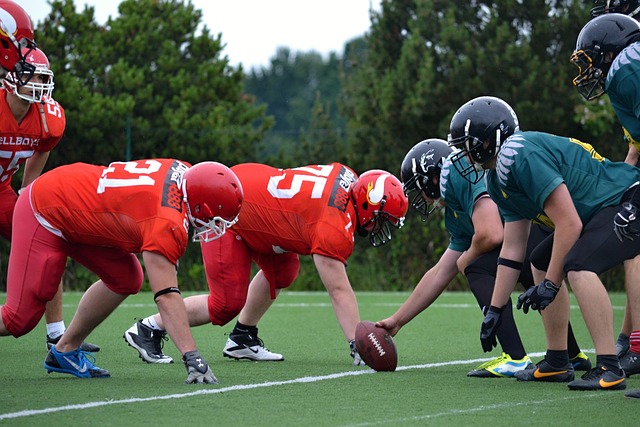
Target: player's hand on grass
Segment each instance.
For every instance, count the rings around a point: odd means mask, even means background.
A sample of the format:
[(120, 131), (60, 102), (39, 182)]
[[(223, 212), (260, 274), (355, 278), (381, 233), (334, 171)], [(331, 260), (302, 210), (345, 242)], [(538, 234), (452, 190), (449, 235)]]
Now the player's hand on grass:
[(491, 306), (487, 309), (483, 309), (485, 316), (481, 326), (480, 339), (482, 347), (484, 352), (488, 352), (497, 346), (496, 332), (501, 323), (501, 317), (504, 307), (500, 308)]
[(195, 351), (188, 352), (183, 355), (183, 360), (188, 373), (188, 376), (184, 384), (218, 384), (219, 382), (204, 359), (197, 350)]
[(360, 356), (356, 348), (355, 340), (352, 340), (349, 342), (350, 354), (353, 359), (353, 365), (356, 366), (364, 366), (366, 365)]
[(544, 279), (540, 284), (531, 287), (518, 297), (517, 305), (517, 309), (521, 308), (525, 314), (528, 313), (529, 309), (536, 310), (544, 310), (555, 298), (560, 289), (560, 288), (548, 279)]

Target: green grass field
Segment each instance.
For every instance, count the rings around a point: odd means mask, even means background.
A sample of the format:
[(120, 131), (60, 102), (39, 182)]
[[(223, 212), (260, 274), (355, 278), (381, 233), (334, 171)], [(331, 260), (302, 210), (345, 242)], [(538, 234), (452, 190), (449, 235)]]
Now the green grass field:
[[(267, 347), (285, 355), (286, 361), (262, 363), (230, 360), (222, 357), (222, 349), (233, 324), (223, 327), (203, 326), (192, 330), (200, 349), (220, 381), (219, 385), (185, 385), (186, 371), (180, 363), (168, 365), (149, 365), (142, 362), (122, 338), (122, 334), (135, 320), (155, 312), (152, 295), (145, 293), (131, 297), (89, 337), (89, 341), (102, 345), (95, 364), (111, 371), (112, 378), (88, 380), (54, 373), (47, 374), (43, 367), (45, 330), (43, 322), (31, 333), (17, 340), (9, 337), (0, 339), (0, 425), (16, 426), (109, 425), (187, 426), (224, 425), (322, 426), (433, 425), (460, 426), (566, 425), (579, 426), (637, 426), (640, 400), (625, 398), (622, 391), (602, 392), (570, 392), (565, 384), (531, 384), (509, 379), (482, 379), (466, 377), (466, 372), (499, 352), (483, 355), (479, 342), (479, 329), (482, 317), (470, 293), (446, 293), (430, 308), (401, 330), (396, 339), (399, 355), (399, 366), (396, 372), (376, 373), (368, 369), (351, 366), (349, 354), (326, 293), (288, 292), (284, 291), (260, 325), (260, 335)], [(405, 293), (358, 293), (362, 319), (378, 320), (391, 314), (409, 294)], [(545, 349), (544, 336), (539, 315), (517, 312), (517, 320), (527, 349), (536, 362)], [(579, 341), (593, 361), (592, 344), (573, 298), (572, 303), (572, 322)], [(624, 295), (612, 293), (616, 322), (616, 337), (623, 314)], [(80, 297), (79, 293), (64, 295), (67, 325)], [(170, 341), (164, 351), (179, 361), (179, 353)], [(628, 379), (628, 388), (640, 388), (640, 376)]]

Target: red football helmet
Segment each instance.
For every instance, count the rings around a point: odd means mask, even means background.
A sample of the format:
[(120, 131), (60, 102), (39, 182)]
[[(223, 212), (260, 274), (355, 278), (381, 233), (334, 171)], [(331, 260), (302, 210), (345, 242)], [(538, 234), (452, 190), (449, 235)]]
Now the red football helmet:
[(390, 225), (398, 229), (402, 227), (409, 204), (400, 182), (394, 175), (382, 170), (371, 170), (361, 174), (351, 188), (351, 193), (357, 213), (357, 229), (360, 235), (369, 237), (370, 243), (375, 247), (381, 246), (391, 240), (392, 236)]
[(235, 173), (223, 164), (215, 162), (202, 162), (190, 167), (184, 175), (182, 183), (183, 195), (189, 219), (195, 229), (193, 241), (207, 242), (217, 239), (225, 233), (226, 229), (236, 223), (244, 197), (242, 186)]
[[(54, 86), (53, 73), (50, 68), (49, 62), (47, 57), (42, 50), (35, 48), (32, 50), (24, 48), (22, 51), (25, 57), (26, 62), (35, 67), (34, 77), (27, 83), (20, 85), (18, 77), (15, 72), (8, 72), (4, 79), (3, 84), (7, 91), (30, 103), (41, 102), (44, 97), (51, 97)], [(28, 88), (28, 90), (18, 90), (22, 86)]]
[(12, 71), (17, 73), (19, 85), (28, 82), (35, 71), (35, 67), (25, 61), (23, 49), (31, 50), (35, 48), (33, 25), (31, 19), (24, 9), (12, 0), (0, 0), (0, 66), (7, 71)]

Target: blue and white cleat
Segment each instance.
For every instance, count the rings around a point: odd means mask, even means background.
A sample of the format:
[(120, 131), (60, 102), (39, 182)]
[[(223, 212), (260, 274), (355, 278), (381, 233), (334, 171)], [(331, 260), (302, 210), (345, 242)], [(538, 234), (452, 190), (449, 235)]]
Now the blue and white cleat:
[(79, 348), (73, 351), (61, 353), (57, 351), (54, 344), (51, 348), (44, 362), (44, 366), (48, 373), (55, 372), (70, 374), (80, 378), (106, 378), (110, 377), (109, 371), (100, 368), (94, 365), (96, 360), (95, 357)]

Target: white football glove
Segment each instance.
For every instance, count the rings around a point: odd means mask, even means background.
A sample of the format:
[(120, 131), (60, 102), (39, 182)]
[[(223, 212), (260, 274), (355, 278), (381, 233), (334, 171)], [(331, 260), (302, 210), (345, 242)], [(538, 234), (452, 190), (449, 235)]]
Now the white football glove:
[(188, 352), (183, 355), (183, 360), (188, 373), (188, 376), (184, 384), (218, 384), (219, 382), (204, 359), (197, 350), (195, 351)]
[(349, 342), (350, 352), (350, 354), (353, 359), (353, 365), (356, 366), (366, 366), (365, 362), (363, 361), (358, 352), (356, 349), (355, 340), (353, 340)]

